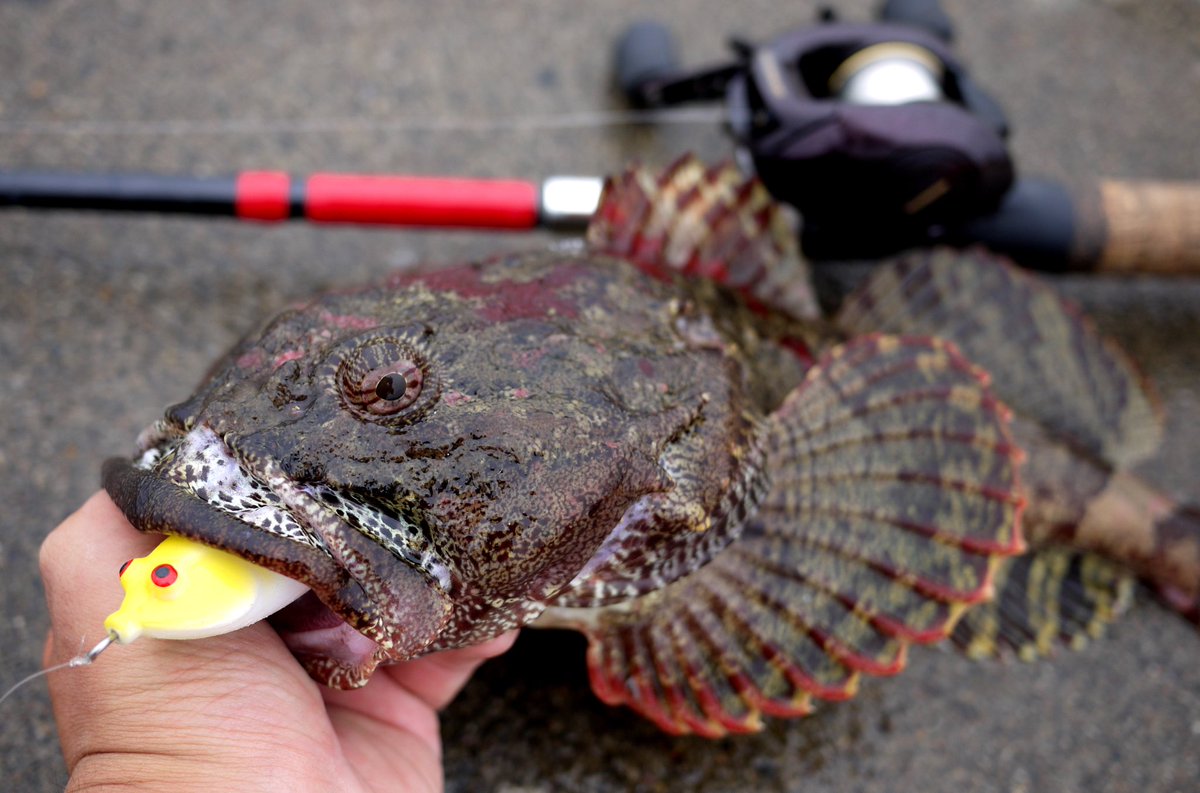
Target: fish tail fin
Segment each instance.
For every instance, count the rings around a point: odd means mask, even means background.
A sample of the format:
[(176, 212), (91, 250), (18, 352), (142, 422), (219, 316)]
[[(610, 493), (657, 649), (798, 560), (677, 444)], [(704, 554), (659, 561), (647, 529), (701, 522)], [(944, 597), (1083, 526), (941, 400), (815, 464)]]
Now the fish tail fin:
[(1156, 543), (1164, 560), (1163, 571), (1176, 571), (1170, 579), (1163, 573), (1153, 579), (1158, 594), (1166, 604), (1177, 611), (1200, 629), (1200, 507), (1190, 504), (1180, 505), (1154, 523)]
[[(1029, 457), (1022, 474), (1029, 494), (1024, 524), (1029, 544), (1049, 554), (1080, 554), (1083, 558), (1102, 556), (1111, 564), (1144, 578), (1166, 604), (1200, 626), (1200, 509), (1180, 503), (1129, 471), (1121, 470), (1080, 451), (1078, 447), (1029, 422), (1017, 422), (1016, 438)], [(1061, 591), (1052, 589), (1025, 593), (1018, 590), (1012, 602), (1026, 603)], [(1058, 569), (1048, 563), (1062, 564), (1053, 556), (1047, 556), (1046, 565), (1033, 571)], [(1110, 622), (1121, 610), (1101, 611)], [(1053, 615), (1055, 607), (1047, 603), (1037, 608)]]
[(1193, 505), (1181, 504), (1131, 473), (1119, 471), (1109, 477), (1105, 487), (1090, 499), (1077, 525), (1060, 528), (1058, 536), (1075, 547), (1101, 553), (1138, 573), (1156, 592), (1164, 603), (1200, 628), (1200, 509)]
[(997, 594), (994, 599), (968, 611), (952, 633), (952, 642), (970, 657), (980, 659), (1013, 654), (1027, 662), (1050, 655), (1060, 643), (1078, 650), (1090, 640), (1101, 636), (1108, 625), (1127, 609), (1132, 599), (1134, 578), (1127, 568), (1099, 555), (1058, 546), (1050, 546), (1000, 563), (995, 582)]
[(625, 258), (655, 277), (706, 277), (741, 293), (751, 305), (765, 306), (796, 318), (811, 319), (820, 315), (807, 266), (799, 254), (794, 223), (789, 209), (775, 202), (758, 179), (748, 179), (729, 161), (709, 168), (693, 155), (687, 153), (661, 172), (635, 165), (607, 180), (601, 201), (586, 234), (591, 250)]
[(854, 695), (861, 675), (893, 675), (903, 669), (909, 644), (933, 642), (947, 636), (964, 610), (990, 596), (997, 560), (1022, 551), (1017, 473), (1021, 455), (1007, 434), (1007, 410), (989, 394), (985, 377), (944, 341), (867, 335), (825, 354), (772, 416), (768, 462), (773, 480), (767, 496), (736, 538), (707, 565), (648, 595), (596, 609), (550, 608), (538, 625), (579, 629), (589, 637), (588, 662), (593, 688), (606, 703), (628, 705), (672, 733), (693, 733), (709, 737), (760, 729), (763, 716), (797, 716), (810, 712), (813, 699), (841, 700)]

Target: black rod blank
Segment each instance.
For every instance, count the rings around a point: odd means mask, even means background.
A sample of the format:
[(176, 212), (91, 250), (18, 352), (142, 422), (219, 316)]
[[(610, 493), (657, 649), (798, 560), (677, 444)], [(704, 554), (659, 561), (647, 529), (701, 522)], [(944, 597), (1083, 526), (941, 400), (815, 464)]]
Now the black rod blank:
[(87, 210), (236, 216), (236, 177), (193, 177), (146, 174), (61, 173), (32, 171), (0, 172), (0, 206), (14, 206), (48, 209), (82, 209)]

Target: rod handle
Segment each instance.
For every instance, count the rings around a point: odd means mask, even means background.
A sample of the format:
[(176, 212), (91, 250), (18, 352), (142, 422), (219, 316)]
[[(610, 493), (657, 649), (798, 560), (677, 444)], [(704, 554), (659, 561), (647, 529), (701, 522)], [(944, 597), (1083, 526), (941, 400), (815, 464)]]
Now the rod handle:
[(1147, 273), (1165, 275), (1200, 275), (1200, 182), (1138, 181), (1101, 180), (1093, 193), (1078, 200), (1076, 251), (1094, 251), (1094, 269), (1101, 272), (1116, 273)]

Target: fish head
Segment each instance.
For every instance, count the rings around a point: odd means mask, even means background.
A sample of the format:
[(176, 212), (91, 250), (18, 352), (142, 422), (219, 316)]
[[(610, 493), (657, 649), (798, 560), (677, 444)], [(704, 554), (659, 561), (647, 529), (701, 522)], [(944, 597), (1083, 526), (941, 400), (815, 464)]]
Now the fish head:
[(572, 258), (535, 256), (397, 278), (378, 288), (328, 295), (286, 311), (229, 352), (195, 393), (142, 434), (136, 458), (108, 462), (104, 485), (136, 528), (190, 537), (301, 581), (313, 590), (278, 620), (296, 653), (331, 665), (322, 676), (373, 666), (365, 651), (330, 663), (330, 644), (345, 645), (346, 626), (371, 640), (374, 660), (408, 658), (433, 649), (470, 643), (527, 621), (585, 565), (630, 505), (647, 493), (667, 488), (656, 454), (680, 425), (679, 401), (697, 400), (673, 326), (668, 295), (621, 267), (599, 268)]

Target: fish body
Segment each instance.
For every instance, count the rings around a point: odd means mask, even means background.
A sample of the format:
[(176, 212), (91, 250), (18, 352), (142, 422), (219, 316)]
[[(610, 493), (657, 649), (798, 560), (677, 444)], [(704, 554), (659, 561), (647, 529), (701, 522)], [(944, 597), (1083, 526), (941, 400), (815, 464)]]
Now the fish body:
[[(1025, 550), (1019, 521), (1027, 499), (1018, 472), (1024, 455), (1010, 432), (1011, 411), (992, 393), (990, 376), (960, 353), (953, 331), (891, 331), (883, 319), (822, 321), (786, 219), (757, 183), (686, 158), (662, 174), (634, 168), (611, 180), (582, 252), (538, 252), (396, 275), (380, 285), (324, 295), (280, 315), (232, 349), (195, 393), (143, 433), (136, 456), (106, 463), (104, 485), (136, 528), (188, 537), (299, 581), (311, 590), (270, 619), (313, 677), (340, 688), (362, 685), (377, 665), (476, 642), (527, 624), (578, 629), (588, 635), (592, 687), (607, 702), (628, 704), (669, 731), (712, 736), (760, 728), (763, 716), (807, 714), (812, 700), (850, 697), (861, 674), (893, 675), (904, 666), (906, 646), (949, 636), (964, 612), (991, 597), (1005, 559)], [(883, 289), (864, 292), (860, 309), (884, 304)], [(899, 315), (917, 311), (901, 299)]]

